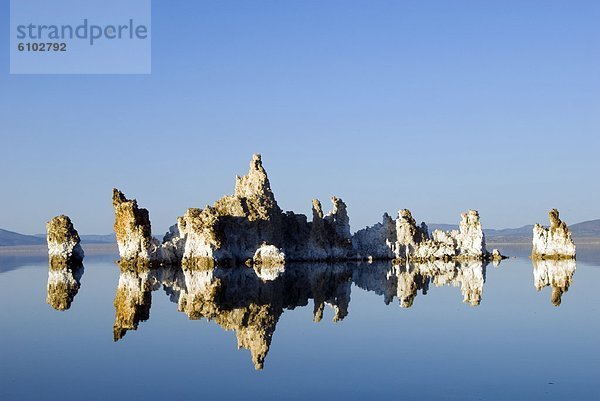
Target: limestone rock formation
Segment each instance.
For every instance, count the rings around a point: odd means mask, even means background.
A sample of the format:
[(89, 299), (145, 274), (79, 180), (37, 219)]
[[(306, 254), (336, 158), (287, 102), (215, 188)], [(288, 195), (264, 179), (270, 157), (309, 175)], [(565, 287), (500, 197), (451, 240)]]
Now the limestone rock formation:
[(573, 280), (573, 276), (576, 269), (576, 263), (574, 259), (552, 260), (548, 260), (532, 259), (533, 266), (534, 284), (537, 290), (540, 291), (545, 287), (549, 286), (552, 288), (551, 301), (554, 306), (559, 306), (562, 301), (562, 295), (568, 291), (569, 287)]
[(536, 223), (533, 229), (533, 240), (532, 259), (574, 259), (576, 256), (576, 247), (571, 237), (571, 233), (566, 224), (559, 217), (559, 213), (557, 209), (552, 209), (549, 213), (551, 225), (547, 228)]
[(504, 259), (506, 259), (506, 256), (502, 255), (500, 251), (497, 249), (493, 249), (491, 255), (491, 259), (494, 261), (498, 261)]
[(352, 251), (352, 243), (350, 231), (349, 219), (345, 203), (340, 198), (332, 197), (333, 210), (324, 216), (321, 204), (318, 199), (313, 199), (313, 218), (310, 227), (310, 237), (308, 242), (298, 254), (300, 260), (310, 260), (314, 261), (339, 259), (342, 260), (348, 258)]
[[(320, 204), (317, 200), (313, 201), (313, 221), (309, 224), (305, 215), (298, 215), (291, 212), (283, 213), (276, 202), (265, 170), (260, 155), (253, 155), (248, 174), (243, 177), (236, 177), (235, 195), (223, 197), (214, 204), (203, 209), (191, 208), (178, 220), (178, 234), (165, 239), (171, 242), (177, 242), (176, 248), (183, 248), (182, 257), (184, 264), (189, 266), (238, 263), (248, 261), (260, 263), (262, 259), (273, 257), (277, 260), (311, 260), (344, 259), (351, 253), (352, 249), (349, 219), (344, 202), (337, 197), (332, 197), (333, 211), (324, 217)], [(263, 248), (265, 243), (274, 248)], [(162, 247), (168, 246), (166, 241)], [(278, 250), (276, 256), (274, 249)]]
[(156, 245), (153, 240), (151, 230), (151, 226), (148, 209), (139, 208), (136, 199), (131, 200), (127, 199), (123, 193), (117, 189), (113, 189), (112, 201), (115, 214), (115, 222), (114, 227), (120, 255), (120, 258), (125, 261), (133, 261), (137, 259), (146, 260), (152, 259), (155, 255), (155, 251)]
[(84, 253), (80, 243), (80, 238), (69, 217), (64, 215), (60, 215), (55, 217), (46, 224), (47, 232), (47, 238), (50, 266), (59, 268), (71, 265), (79, 265), (83, 259)]
[(395, 222), (385, 213), (383, 222), (374, 226), (358, 231), (353, 238), (353, 244), (357, 258), (384, 259), (390, 259), (419, 261), (438, 260), (484, 260), (493, 257), (486, 251), (485, 239), (477, 210), (471, 210), (461, 215), (462, 219), (459, 225), (459, 230), (446, 231), (436, 230), (430, 235), (426, 223), (417, 224), (408, 209), (399, 210), (398, 217)]
[(256, 251), (253, 257), (253, 262), (256, 267), (258, 265), (263, 266), (271, 266), (276, 267), (285, 265), (285, 254), (279, 249), (273, 245), (262, 244)]
[(126, 198), (119, 190), (113, 190), (113, 204), (115, 211), (115, 229), (122, 261), (147, 261), (165, 264), (182, 264), (188, 268), (205, 269), (217, 266), (240, 264), (276, 265), (294, 261), (335, 261), (357, 259), (389, 259), (421, 261), (443, 259), (487, 259), (492, 256), (487, 252), (478, 212), (473, 210), (463, 214), (459, 229), (448, 232), (436, 230), (430, 235), (426, 223), (417, 224), (408, 209), (401, 210), (396, 221), (385, 214), (382, 223), (363, 229), (352, 236), (346, 204), (340, 198), (332, 197), (332, 211), (324, 215), (320, 200), (314, 199), (312, 206), (312, 222), (305, 215), (282, 211), (276, 201), (260, 155), (256, 154), (252, 158), (247, 176), (236, 177), (235, 194), (218, 199), (211, 207), (188, 209), (169, 230), (161, 243), (152, 237), (148, 211), (138, 207), (137, 202)]
[(386, 260), (395, 258), (395, 254), (393, 246), (397, 240), (396, 225), (393, 219), (386, 213), (382, 217), (382, 222), (370, 227), (357, 231), (352, 238), (353, 245), (358, 259), (381, 259)]

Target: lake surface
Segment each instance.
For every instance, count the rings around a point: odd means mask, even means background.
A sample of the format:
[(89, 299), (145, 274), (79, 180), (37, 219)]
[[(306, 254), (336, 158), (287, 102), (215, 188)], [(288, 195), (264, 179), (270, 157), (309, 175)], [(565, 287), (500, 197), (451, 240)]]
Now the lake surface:
[(503, 261), (499, 266), (475, 264), (440, 264), (396, 266), (387, 263), (359, 264), (302, 264), (259, 271), (249, 268), (185, 271), (178, 269), (120, 272), (115, 252), (87, 252), (83, 269), (49, 272), (47, 258), (43, 254), (0, 252), (0, 319), (2, 323), (0, 350), (0, 400), (158, 400), (171, 399), (318, 400), (344, 399), (477, 400), (600, 400), (600, 341), (600, 247), (578, 247), (578, 262), (534, 263), (527, 258), (528, 247), (504, 247), (500, 250), (516, 257)]

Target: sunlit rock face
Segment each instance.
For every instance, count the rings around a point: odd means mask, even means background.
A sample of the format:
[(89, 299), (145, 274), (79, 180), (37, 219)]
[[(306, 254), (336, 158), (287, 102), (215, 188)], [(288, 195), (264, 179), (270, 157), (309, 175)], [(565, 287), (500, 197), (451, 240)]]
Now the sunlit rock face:
[(262, 244), (256, 251), (253, 257), (253, 262), (255, 266), (271, 266), (276, 267), (285, 265), (285, 254), (278, 248), (272, 245)]
[(46, 224), (47, 232), (47, 239), (50, 267), (66, 267), (70, 265), (79, 265), (85, 256), (80, 244), (80, 238), (69, 217), (64, 215), (60, 215), (55, 217)]
[(123, 193), (116, 189), (113, 189), (113, 195), (112, 199), (115, 216), (114, 230), (116, 234), (120, 257), (122, 261), (149, 260), (156, 258), (156, 249), (157, 245), (152, 237), (150, 220), (148, 210), (139, 207), (135, 199), (131, 200), (127, 199)]
[(560, 305), (562, 301), (562, 295), (568, 291), (569, 287), (573, 280), (573, 276), (576, 269), (576, 263), (574, 259), (548, 260), (532, 259), (533, 266), (534, 284), (537, 290), (539, 291), (548, 286), (552, 287), (551, 300), (552, 304), (556, 306)]
[(83, 265), (74, 265), (73, 264), (63, 267), (50, 267), (48, 276), (47, 289), (47, 303), (57, 310), (61, 311), (68, 310), (71, 306), (73, 300), (80, 288), (80, 281), (84, 271)]
[(494, 266), (498, 266), (501, 260), (506, 259), (507, 257), (501, 254), (501, 252), (497, 249), (494, 248), (491, 253), (490, 255), (490, 259), (491, 259), (494, 265)]
[(236, 177), (236, 185), (234, 195), (221, 198), (212, 206), (208, 206), (204, 209), (190, 209), (178, 221), (180, 236), (185, 239), (185, 244), (183, 256), (184, 260), (211, 259), (220, 264), (231, 262), (243, 262), (253, 259), (257, 251), (264, 243), (273, 245), (277, 248), (282, 248), (282, 213), (273, 195), (267, 175), (262, 165), (260, 155), (254, 155), (250, 165), (249, 174), (243, 177)]
[(458, 246), (459, 255), (468, 258), (482, 258), (487, 254), (485, 238), (480, 220), (479, 213), (475, 210), (470, 210), (466, 213), (461, 214), (461, 220), (459, 224), (459, 232), (456, 238)]
[(571, 237), (571, 233), (566, 224), (559, 217), (559, 213), (557, 209), (553, 209), (549, 212), (549, 216), (551, 224), (550, 227), (544, 227), (539, 224), (535, 224), (533, 231), (533, 241), (532, 258), (537, 259), (568, 259), (575, 258), (576, 254), (576, 250), (575, 245)]

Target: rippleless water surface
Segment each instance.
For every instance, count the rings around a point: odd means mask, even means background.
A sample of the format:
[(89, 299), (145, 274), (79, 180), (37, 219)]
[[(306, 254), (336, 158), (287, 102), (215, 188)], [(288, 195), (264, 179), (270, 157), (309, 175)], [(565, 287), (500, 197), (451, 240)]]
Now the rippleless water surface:
[(503, 247), (503, 252), (515, 256), (497, 266), (474, 263), (392, 266), (388, 263), (360, 264), (304, 264), (287, 266), (285, 270), (221, 269), (210, 271), (184, 271), (178, 268), (146, 271), (121, 271), (114, 261), (118, 256), (113, 252), (87, 254), (82, 269), (49, 273), (46, 257), (25, 252), (0, 254), (0, 400), (215, 399), (341, 399), (532, 400), (600, 400), (600, 348), (597, 335), (600, 331), (600, 247), (578, 247), (578, 262), (531, 263), (522, 247)]

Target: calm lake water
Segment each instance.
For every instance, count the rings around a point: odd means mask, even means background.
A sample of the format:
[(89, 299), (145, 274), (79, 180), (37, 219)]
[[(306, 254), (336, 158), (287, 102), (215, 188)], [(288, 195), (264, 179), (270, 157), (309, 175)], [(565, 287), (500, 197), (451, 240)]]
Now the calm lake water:
[(578, 247), (578, 262), (533, 264), (527, 257), (528, 248), (503, 246), (503, 253), (516, 256), (496, 266), (440, 264), (394, 267), (387, 263), (319, 265), (304, 264), (257, 272), (250, 268), (185, 271), (174, 269), (141, 272), (119, 271), (116, 252), (87, 253), (82, 270), (49, 273), (47, 257), (40, 254), (0, 252), (0, 320), (2, 324), (0, 348), (0, 400), (110, 400), (221, 399), (268, 400), (305, 399), (516, 400), (600, 400), (600, 341), (600, 247)]

